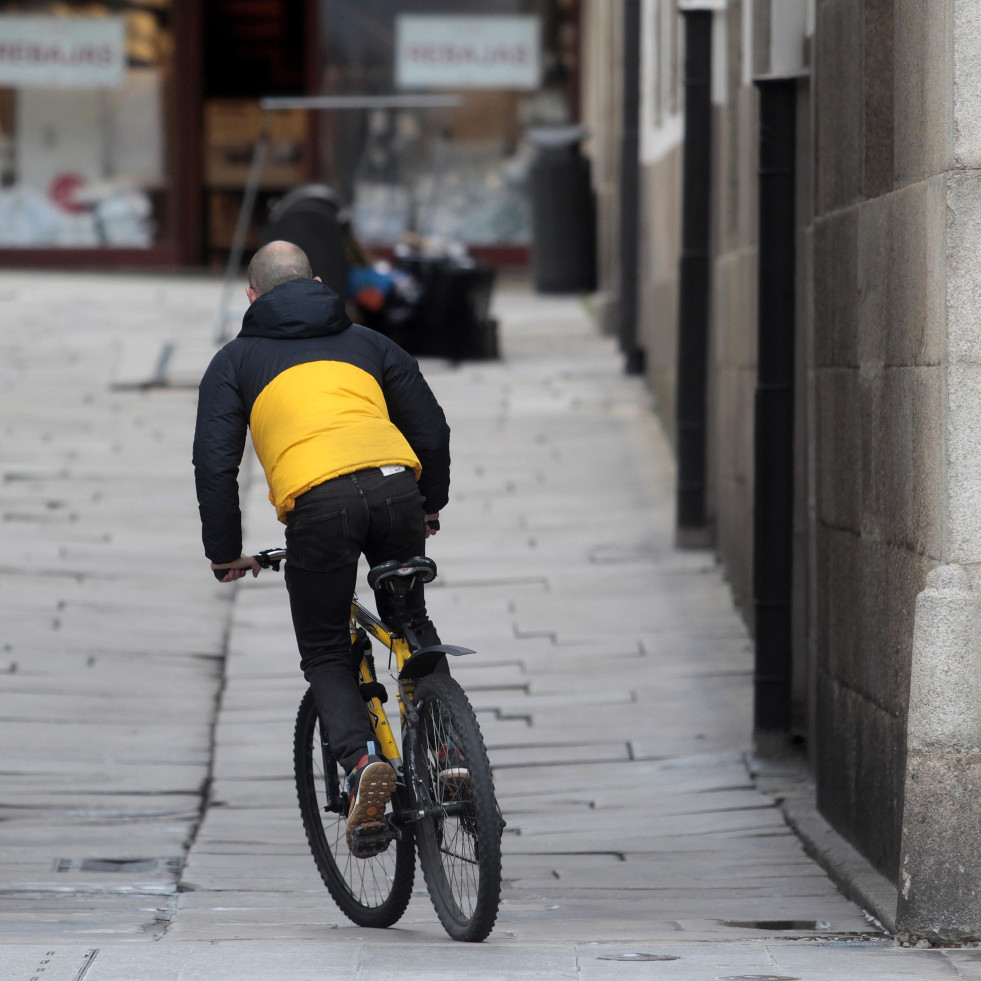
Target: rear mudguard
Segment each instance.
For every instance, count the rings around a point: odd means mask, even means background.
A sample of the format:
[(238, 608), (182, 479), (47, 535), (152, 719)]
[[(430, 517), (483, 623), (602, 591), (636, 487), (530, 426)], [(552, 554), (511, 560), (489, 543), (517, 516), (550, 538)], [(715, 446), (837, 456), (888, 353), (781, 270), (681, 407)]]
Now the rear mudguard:
[(440, 644), (420, 649), (416, 652), (404, 663), (399, 675), (400, 680), (410, 679), (416, 680), (432, 672), (441, 657), (445, 655), (458, 656), (475, 653), (472, 649), (451, 645)]

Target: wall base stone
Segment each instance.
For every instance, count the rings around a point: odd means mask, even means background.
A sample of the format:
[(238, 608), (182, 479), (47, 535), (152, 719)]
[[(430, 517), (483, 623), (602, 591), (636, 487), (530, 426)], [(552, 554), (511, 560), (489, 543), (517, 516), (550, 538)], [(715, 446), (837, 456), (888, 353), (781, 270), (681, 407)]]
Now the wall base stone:
[(965, 567), (948, 563), (932, 570), (916, 604), (907, 735), (907, 753), (897, 916), (898, 937), (905, 942), (962, 943), (981, 940), (981, 706), (981, 603)]
[(897, 909), (898, 940), (912, 942), (925, 938), (933, 943), (962, 943), (981, 940), (981, 754), (956, 755), (918, 752), (908, 755), (900, 886)]

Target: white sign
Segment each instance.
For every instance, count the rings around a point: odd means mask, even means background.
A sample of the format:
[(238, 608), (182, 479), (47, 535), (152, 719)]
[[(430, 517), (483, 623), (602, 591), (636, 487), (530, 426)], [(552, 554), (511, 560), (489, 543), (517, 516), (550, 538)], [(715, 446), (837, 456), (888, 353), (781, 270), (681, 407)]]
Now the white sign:
[(122, 18), (95, 18), (0, 15), (0, 87), (72, 88), (91, 87), (118, 87), (123, 84), (125, 64), (125, 24)]
[(398, 15), (396, 29), (396, 81), (399, 88), (535, 89), (540, 85), (541, 67), (540, 20), (534, 16), (416, 15)]
[(727, 9), (727, 0), (678, 0), (678, 8), (680, 12), (691, 11), (723, 11)]

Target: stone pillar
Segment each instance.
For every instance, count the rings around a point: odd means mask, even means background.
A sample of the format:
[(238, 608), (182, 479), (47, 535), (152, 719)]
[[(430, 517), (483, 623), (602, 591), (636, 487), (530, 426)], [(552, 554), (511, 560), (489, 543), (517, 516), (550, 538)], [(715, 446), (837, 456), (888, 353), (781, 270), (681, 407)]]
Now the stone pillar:
[[(943, 515), (939, 565), (928, 575), (926, 589), (917, 597), (913, 639), (897, 925), (904, 938), (954, 943), (981, 940), (981, 464), (981, 215), (981, 66), (976, 58), (981, 29), (981, 6), (973, 0), (944, 0), (943, 10), (906, 8), (904, 18), (917, 19), (935, 41), (936, 59), (908, 50), (909, 63), (897, 67), (897, 90), (908, 131), (920, 130), (919, 149), (906, 149), (914, 141), (904, 139), (899, 172), (932, 169), (941, 160), (944, 215), (943, 247), (928, 243), (935, 261), (943, 264), (944, 344), (940, 367), (942, 372), (943, 451), (938, 491)], [(947, 111), (938, 120), (905, 81), (921, 65), (922, 90), (940, 94)], [(901, 37), (907, 24), (896, 22), (897, 37)]]
[(929, 572), (926, 587), (916, 600), (907, 738), (907, 762), (897, 924), (901, 939), (959, 942), (981, 939), (981, 602), (964, 567), (944, 564)]

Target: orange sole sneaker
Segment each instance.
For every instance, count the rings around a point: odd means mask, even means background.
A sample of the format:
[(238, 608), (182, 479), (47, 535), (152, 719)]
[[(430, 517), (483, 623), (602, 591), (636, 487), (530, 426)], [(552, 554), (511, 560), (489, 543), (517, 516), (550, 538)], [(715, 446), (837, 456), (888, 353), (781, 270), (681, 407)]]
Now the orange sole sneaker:
[(396, 784), (396, 775), (394, 770), (386, 761), (379, 761), (368, 764), (360, 774), (358, 785), (354, 800), (351, 805), (346, 827), (346, 837), (350, 849), (352, 831), (356, 828), (382, 823), (386, 807), (394, 791)]

